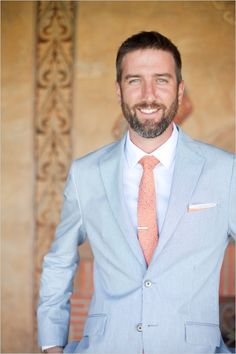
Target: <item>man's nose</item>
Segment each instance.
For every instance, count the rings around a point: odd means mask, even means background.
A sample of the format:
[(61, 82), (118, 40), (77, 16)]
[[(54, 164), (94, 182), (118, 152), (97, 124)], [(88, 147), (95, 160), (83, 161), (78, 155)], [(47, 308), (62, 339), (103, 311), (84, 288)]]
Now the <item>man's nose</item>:
[(144, 100), (150, 102), (151, 102), (156, 99), (156, 88), (153, 82), (144, 82), (143, 86), (142, 95)]

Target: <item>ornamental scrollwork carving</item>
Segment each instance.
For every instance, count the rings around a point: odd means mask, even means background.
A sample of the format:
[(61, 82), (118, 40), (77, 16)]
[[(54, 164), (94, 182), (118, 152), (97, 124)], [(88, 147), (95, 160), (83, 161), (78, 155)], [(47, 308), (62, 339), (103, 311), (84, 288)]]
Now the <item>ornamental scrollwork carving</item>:
[(34, 275), (35, 283), (34, 290), (36, 303), (38, 298), (39, 280), (43, 256), (48, 250), (54, 236), (55, 228), (59, 221), (63, 190), (72, 154), (71, 130), (72, 118), (72, 89), (73, 67), (75, 7), (77, 2), (69, 1), (37, 1), (36, 6), (36, 44), (35, 93), (35, 123), (34, 127), (35, 137), (35, 207), (35, 270)]

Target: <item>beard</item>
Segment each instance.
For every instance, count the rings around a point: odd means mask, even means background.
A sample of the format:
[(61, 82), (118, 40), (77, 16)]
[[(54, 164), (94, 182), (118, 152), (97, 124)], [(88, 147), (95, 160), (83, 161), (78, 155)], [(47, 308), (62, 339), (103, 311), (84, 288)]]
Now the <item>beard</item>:
[[(136, 133), (142, 137), (147, 138), (154, 138), (160, 136), (168, 127), (172, 122), (177, 112), (178, 108), (178, 92), (176, 97), (167, 110), (167, 108), (165, 105), (154, 101), (151, 103), (144, 102), (139, 104), (134, 105), (132, 109), (130, 107), (124, 100), (121, 95), (121, 106), (123, 114), (125, 118), (130, 126)], [(162, 116), (157, 122), (151, 119), (146, 119), (142, 120), (138, 118), (137, 113), (138, 109), (153, 109), (162, 110)]]

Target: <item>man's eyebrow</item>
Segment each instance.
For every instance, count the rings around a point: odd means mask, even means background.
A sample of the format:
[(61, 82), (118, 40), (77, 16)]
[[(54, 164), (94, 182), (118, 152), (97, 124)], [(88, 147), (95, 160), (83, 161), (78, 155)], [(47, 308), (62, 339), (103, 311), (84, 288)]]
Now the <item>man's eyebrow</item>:
[(157, 74), (159, 73), (155, 74), (154, 76), (159, 77), (166, 77), (171, 78), (174, 76), (169, 73), (163, 73)]

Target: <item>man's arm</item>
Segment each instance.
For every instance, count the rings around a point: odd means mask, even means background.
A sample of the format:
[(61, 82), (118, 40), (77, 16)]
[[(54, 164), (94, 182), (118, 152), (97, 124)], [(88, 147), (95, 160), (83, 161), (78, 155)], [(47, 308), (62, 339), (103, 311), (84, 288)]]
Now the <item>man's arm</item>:
[[(56, 232), (55, 239), (49, 252), (44, 258), (43, 269), (41, 280), (40, 295), (40, 299), (37, 313), (38, 317), (38, 333), (40, 346), (49, 346), (53, 344), (59, 347), (63, 347), (67, 344), (69, 327), (70, 313), (70, 299), (73, 289), (73, 280), (79, 260), (78, 250), (78, 245), (82, 243), (86, 238), (86, 234), (83, 225), (80, 205), (77, 191), (73, 176), (75, 167), (72, 165), (65, 188), (64, 195), (64, 202), (61, 215), (61, 221), (57, 228)], [(52, 348), (47, 350), (53, 350)]]

